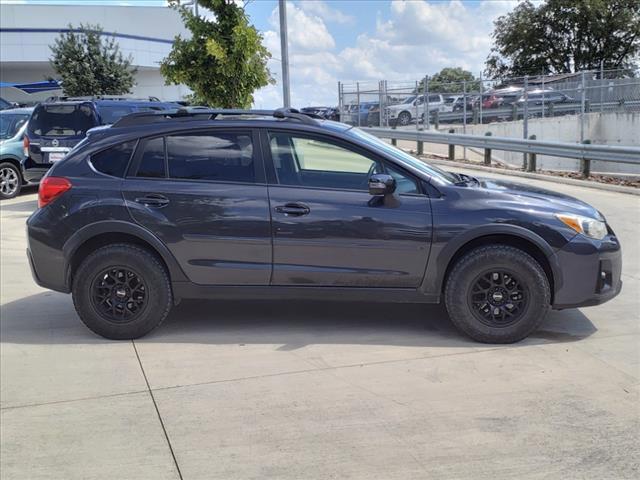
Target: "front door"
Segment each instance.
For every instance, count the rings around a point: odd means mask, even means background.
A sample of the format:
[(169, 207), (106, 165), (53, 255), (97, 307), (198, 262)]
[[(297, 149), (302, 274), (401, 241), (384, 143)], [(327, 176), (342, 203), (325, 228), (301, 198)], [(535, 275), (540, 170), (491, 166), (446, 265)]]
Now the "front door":
[[(419, 181), (400, 168), (333, 138), (280, 131), (271, 131), (267, 139), (276, 183), (269, 186), (273, 234), (273, 263), (272, 285), (417, 288), (423, 278), (430, 248), (432, 225), (429, 198), (423, 194)], [(373, 197), (368, 192), (368, 179), (371, 174), (385, 172), (394, 176), (398, 185), (397, 194), (392, 198)]]
[(124, 196), (133, 218), (160, 238), (168, 247), (192, 282), (204, 285), (268, 285), (271, 273), (271, 238), (268, 194), (260, 157), (251, 131), (215, 131), (175, 134), (141, 140), (123, 189)]

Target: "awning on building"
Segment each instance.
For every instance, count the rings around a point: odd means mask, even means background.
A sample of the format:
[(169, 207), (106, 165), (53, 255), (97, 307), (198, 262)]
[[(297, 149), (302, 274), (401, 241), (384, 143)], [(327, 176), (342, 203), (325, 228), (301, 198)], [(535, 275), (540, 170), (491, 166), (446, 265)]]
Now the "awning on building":
[(57, 90), (62, 88), (59, 82), (55, 80), (51, 80), (49, 81), (36, 82), (26, 83), (20, 83), (0, 82), (0, 88), (16, 88), (21, 90), (29, 94), (48, 91), (53, 90)]

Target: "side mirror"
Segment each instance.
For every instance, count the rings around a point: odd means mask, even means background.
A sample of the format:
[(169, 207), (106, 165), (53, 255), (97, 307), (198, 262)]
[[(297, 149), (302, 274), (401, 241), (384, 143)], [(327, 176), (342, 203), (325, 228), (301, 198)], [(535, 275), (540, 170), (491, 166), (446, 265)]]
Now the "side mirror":
[(368, 181), (369, 194), (373, 196), (377, 196), (391, 194), (395, 192), (396, 188), (396, 182), (394, 178), (390, 175), (386, 174), (372, 174)]

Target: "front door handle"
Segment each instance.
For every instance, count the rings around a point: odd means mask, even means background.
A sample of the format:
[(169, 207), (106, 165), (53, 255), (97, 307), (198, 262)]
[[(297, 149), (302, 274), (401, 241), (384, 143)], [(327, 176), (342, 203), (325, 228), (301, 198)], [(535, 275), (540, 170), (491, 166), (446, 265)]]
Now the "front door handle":
[(159, 194), (149, 194), (143, 197), (137, 198), (136, 197), (135, 201), (149, 207), (161, 208), (169, 204), (169, 199)]
[(285, 214), (287, 216), (301, 216), (306, 215), (310, 213), (310, 208), (304, 204), (298, 203), (286, 203), (288, 204), (277, 206), (275, 208), (276, 212)]

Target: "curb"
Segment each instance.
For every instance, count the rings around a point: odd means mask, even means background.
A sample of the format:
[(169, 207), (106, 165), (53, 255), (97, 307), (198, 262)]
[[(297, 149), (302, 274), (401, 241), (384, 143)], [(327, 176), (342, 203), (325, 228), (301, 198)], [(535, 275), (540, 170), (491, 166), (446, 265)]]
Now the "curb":
[(505, 175), (546, 181), (560, 184), (590, 188), (633, 195), (640, 196), (640, 189), (638, 188), (615, 185), (570, 178), (548, 175), (537, 173), (532, 173), (516, 170), (511, 170), (484, 166), (455, 161), (443, 160), (433, 158), (429, 158), (425, 161), (441, 166), (447, 166), (472, 170), (488, 172)]

